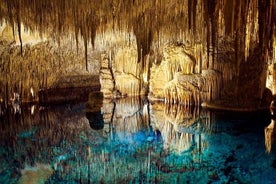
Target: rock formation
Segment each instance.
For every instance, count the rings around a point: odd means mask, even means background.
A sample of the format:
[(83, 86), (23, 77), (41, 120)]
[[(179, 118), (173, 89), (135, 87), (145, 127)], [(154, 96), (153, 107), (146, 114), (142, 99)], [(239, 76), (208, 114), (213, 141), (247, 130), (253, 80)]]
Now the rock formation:
[[(152, 99), (165, 99), (170, 103), (199, 104), (203, 101), (212, 101), (216, 103), (209, 106), (224, 106), (233, 100), (237, 103), (246, 96), (245, 104), (233, 103), (238, 108), (252, 107), (258, 109), (265, 90), (267, 63), (275, 63), (275, 1), (255, 0), (251, 1), (225, 0), (208, 2), (207, 0), (180, 0), (176, 2), (166, 0), (148, 1), (131, 1), (119, 0), (115, 1), (104, 0), (99, 3), (92, 3), (88, 0), (83, 0), (81, 4), (76, 0), (61, 1), (51, 0), (46, 2), (25, 0), (1, 0), (0, 13), (0, 22), (10, 26), (9, 30), (17, 45), (10, 44), (1, 51), (1, 74), (6, 73), (6, 77), (1, 79), (0, 84), (6, 92), (1, 91), (2, 97), (5, 101), (14, 88), (10, 84), (14, 77), (12, 72), (24, 67), (24, 80), (14, 82), (16, 86), (22, 87), (23, 97), (30, 89), (28, 73), (33, 74), (32, 69), (22, 62), (13, 62), (16, 54), (16, 60), (22, 60), (26, 63), (30, 62), (29, 52), (24, 33), (28, 32), (44, 39), (51, 38), (58, 47), (54, 47), (54, 51), (51, 50), (52, 41), (43, 52), (42, 56), (36, 56), (32, 62), (44, 66), (44, 62), (53, 66), (47, 71), (42, 69), (36, 74), (40, 80), (35, 81), (34, 91), (57, 79), (54, 74), (46, 77), (45, 75), (54, 69), (63, 68), (55, 73), (65, 72), (71, 74), (72, 70), (67, 68), (68, 65), (83, 74), (91, 74), (93, 70), (99, 72), (99, 66), (103, 66), (101, 73), (104, 96), (109, 97), (146, 95), (149, 93)], [(100, 63), (102, 53), (106, 53), (109, 61), (108, 69)], [(31, 47), (31, 55), (36, 53), (41, 54), (40, 50), (34, 51), (38, 45)], [(178, 43), (174, 46), (168, 46), (168, 43)], [(5, 32), (5, 28), (0, 27), (1, 32)], [(164, 59), (159, 59), (161, 54)], [(54, 56), (58, 57), (49, 61)], [(181, 43), (185, 43), (183, 48)], [(61, 52), (56, 52), (60, 48)]]
[(105, 98), (113, 98), (113, 94), (115, 90), (115, 81), (114, 76), (110, 59), (106, 54), (103, 54), (101, 57), (101, 64), (100, 75), (101, 91), (103, 94)]
[(216, 100), (219, 96), (219, 92), (221, 85), (221, 76), (220, 72), (211, 69), (207, 70), (202, 70), (201, 73), (195, 73), (195, 69), (197, 61), (194, 56), (187, 53), (183, 44), (173, 44), (168, 46), (164, 48), (163, 57), (159, 65), (154, 65), (151, 69), (150, 90), (149, 90), (151, 98), (165, 100), (166, 102), (174, 104), (177, 103), (185, 105), (200, 105), (204, 101)]
[[(99, 84), (98, 78), (99, 72), (99, 62), (95, 62), (99, 59), (99, 53), (95, 52), (88, 55), (88, 65), (89, 73), (83, 64), (83, 50), (79, 48), (79, 53), (76, 52), (75, 47), (70, 45), (70, 41), (61, 38), (60, 44), (55, 43), (55, 40), (48, 38), (41, 39), (36, 37), (35, 33), (31, 34), (27, 31), (26, 32), (22, 31), (22, 39), (25, 43), (22, 45), (23, 51), (21, 56), (19, 46), (15, 41), (14, 43), (10, 25), (3, 25), (4, 28), (0, 37), (1, 42), (0, 57), (0, 68), (1, 74), (0, 81), (1, 87), (0, 94), (0, 98), (6, 100), (11, 98), (14, 91), (17, 89), (20, 96), (23, 101), (38, 101), (38, 94), (40, 90), (48, 89), (52, 89), (80, 87), (87, 87), (92, 86), (95, 84)], [(30, 92), (32, 88), (33, 94)]]

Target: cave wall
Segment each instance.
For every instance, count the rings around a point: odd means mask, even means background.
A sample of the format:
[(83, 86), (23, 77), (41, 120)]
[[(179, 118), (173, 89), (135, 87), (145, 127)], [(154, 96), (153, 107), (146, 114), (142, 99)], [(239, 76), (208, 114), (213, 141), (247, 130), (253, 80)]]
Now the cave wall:
[(0, 69), (1, 73), (0, 82), (1, 86), (0, 95), (0, 99), (4, 100), (8, 100), (13, 97), (14, 92), (19, 93), (22, 100), (25, 101), (38, 101), (38, 94), (39, 90), (54, 88), (79, 87), (91, 86), (93, 83), (97, 83), (96, 79), (99, 74), (99, 62), (100, 53), (94, 52), (89, 52), (88, 71), (86, 69), (83, 49), (81, 49), (77, 52), (74, 44), (73, 44), (65, 38), (60, 38), (60, 44), (57, 44), (56, 40), (49, 38), (40, 38), (38, 33), (31, 33), (27, 31), (26, 32), (22, 31), (21, 35), (24, 42), (21, 54), (20, 47), (20, 43), (15, 39), (19, 37), (17, 33), (13, 38), (12, 29), (8, 24), (4, 24), (0, 33), (1, 46), (0, 53)]

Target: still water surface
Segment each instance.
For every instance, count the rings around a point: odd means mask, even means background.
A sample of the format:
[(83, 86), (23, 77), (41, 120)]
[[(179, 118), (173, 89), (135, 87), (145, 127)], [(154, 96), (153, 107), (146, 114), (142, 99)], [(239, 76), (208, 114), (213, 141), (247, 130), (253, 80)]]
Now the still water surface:
[(20, 115), (7, 111), (0, 116), (0, 183), (276, 183), (276, 147), (274, 139), (276, 135), (276, 126), (273, 132), (274, 122), (266, 112), (255, 113), (236, 113), (216, 112), (198, 108), (186, 108), (182, 106), (168, 106), (161, 103), (150, 104), (146, 100), (130, 99), (126, 98), (111, 102), (105, 101), (99, 112), (90, 108), (89, 103), (68, 104), (44, 107), (34, 106), (23, 106)]

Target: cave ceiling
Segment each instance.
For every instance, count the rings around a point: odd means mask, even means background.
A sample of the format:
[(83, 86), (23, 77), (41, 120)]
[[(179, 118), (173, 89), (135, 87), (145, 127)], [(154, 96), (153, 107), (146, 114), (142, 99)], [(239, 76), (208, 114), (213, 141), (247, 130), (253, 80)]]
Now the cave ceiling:
[[(87, 51), (88, 43), (95, 47), (95, 39), (98, 33), (103, 33), (110, 30), (133, 32), (136, 38), (137, 46), (138, 50), (143, 50), (138, 55), (138, 63), (149, 52), (152, 42), (168, 35), (175, 41), (187, 41), (192, 44), (198, 42), (204, 43), (208, 54), (215, 54), (217, 50), (219, 39), (231, 38), (235, 45), (237, 63), (244, 61), (248, 55), (251, 43), (256, 42), (268, 55), (272, 55), (273, 49), (273, 38), (275, 34), (275, 0), (247, 0), (243, 1), (237, 0), (156, 0), (152, 1), (138, 0), (62, 0), (49, 0), (45, 1), (37, 0), (0, 0), (0, 19), (2, 23), (7, 22), (13, 27), (13, 31), (18, 33), (21, 44), (20, 34), (23, 24), (25, 29), (32, 31), (38, 31), (41, 35), (46, 34), (50, 35), (59, 39), (60, 35), (67, 35), (74, 36), (76, 45), (82, 42)], [(211, 58), (215, 61), (215, 56)]]

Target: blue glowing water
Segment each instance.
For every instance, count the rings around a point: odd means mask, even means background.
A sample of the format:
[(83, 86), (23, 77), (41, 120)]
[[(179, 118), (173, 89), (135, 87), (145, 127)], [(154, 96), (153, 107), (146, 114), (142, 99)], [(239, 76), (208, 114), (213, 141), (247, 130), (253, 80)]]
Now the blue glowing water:
[(173, 106), (169, 107), (163, 104), (149, 104), (144, 101), (123, 99), (116, 102), (105, 102), (100, 112), (91, 112), (91, 109), (87, 109), (85, 104), (71, 104), (47, 107), (36, 107), (34, 113), (30, 113), (30, 107), (23, 107), (21, 115), (7, 111), (0, 118), (0, 183), (259, 183), (276, 183), (276, 147), (275, 143), (276, 127), (273, 131), (274, 122), (266, 112), (248, 113), (229, 113), (221, 111), (215, 112), (197, 108), (187, 108), (179, 106)]

